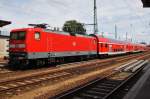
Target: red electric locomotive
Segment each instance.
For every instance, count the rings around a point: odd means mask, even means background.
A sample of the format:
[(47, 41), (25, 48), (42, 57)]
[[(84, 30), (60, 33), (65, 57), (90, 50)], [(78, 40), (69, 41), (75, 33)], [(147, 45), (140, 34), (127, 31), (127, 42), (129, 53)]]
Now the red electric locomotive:
[(22, 64), (26, 65), (32, 63), (39, 65), (41, 65), (49, 62), (64, 61), (65, 58), (69, 58), (70, 59), (75, 58), (73, 59), (95, 56), (97, 55), (97, 43), (96, 38), (91, 36), (85, 35), (81, 35), (77, 34), (73, 35), (69, 33), (64, 32), (52, 31), (47, 29), (37, 28), (26, 28), (22, 29), (16, 29), (11, 31), (10, 36), (10, 47), (9, 52), (10, 60), (10, 64)]
[(112, 55), (123, 54), (131, 52), (137, 52), (146, 50), (144, 45), (130, 43), (130, 42), (117, 41), (117, 40), (110, 39), (95, 35), (84, 35), (68, 33), (60, 31), (53, 31), (48, 29), (36, 27), (35, 28), (31, 28), (15, 29), (11, 31), (10, 35), (10, 39), (9, 46), (10, 44), (9, 53), (9, 63), (14, 66), (19, 66), (15, 64), (20, 64), (21, 68), (22, 68), (24, 64), (25, 66), (29, 66), (29, 64), (36, 64), (36, 66), (40, 66), (45, 64), (58, 62), (62, 62), (66, 60), (86, 59), (91, 57)]

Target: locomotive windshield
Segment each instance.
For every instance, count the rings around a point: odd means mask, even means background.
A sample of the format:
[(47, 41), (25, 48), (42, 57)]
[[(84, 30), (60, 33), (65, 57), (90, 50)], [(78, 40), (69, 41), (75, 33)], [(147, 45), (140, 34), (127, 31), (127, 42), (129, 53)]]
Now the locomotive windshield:
[(11, 32), (10, 35), (10, 39), (13, 40), (25, 40), (25, 33), (27, 32), (23, 31), (18, 31), (20, 32)]

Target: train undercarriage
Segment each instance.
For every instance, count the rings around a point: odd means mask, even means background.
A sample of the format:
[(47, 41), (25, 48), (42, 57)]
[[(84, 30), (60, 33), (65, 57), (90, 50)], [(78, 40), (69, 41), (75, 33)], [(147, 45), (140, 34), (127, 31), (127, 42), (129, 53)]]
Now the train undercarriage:
[(55, 66), (59, 64), (67, 63), (72, 62), (82, 61), (96, 58), (98, 56), (96, 55), (86, 55), (76, 56), (60, 57), (55, 57), (43, 58), (33, 59), (29, 59), (25, 58), (28, 56), (21, 56), (22, 54), (15, 53), (14, 55), (14, 53), (10, 53), (9, 62), (9, 67), (17, 69), (24, 69), (33, 68), (47, 66)]

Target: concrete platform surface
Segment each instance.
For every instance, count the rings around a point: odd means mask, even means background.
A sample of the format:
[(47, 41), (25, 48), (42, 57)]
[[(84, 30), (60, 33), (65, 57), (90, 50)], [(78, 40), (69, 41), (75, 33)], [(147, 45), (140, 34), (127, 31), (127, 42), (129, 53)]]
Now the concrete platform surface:
[(135, 85), (133, 87), (123, 99), (150, 99), (150, 61), (149, 64), (147, 64), (145, 68), (142, 70), (145, 72)]

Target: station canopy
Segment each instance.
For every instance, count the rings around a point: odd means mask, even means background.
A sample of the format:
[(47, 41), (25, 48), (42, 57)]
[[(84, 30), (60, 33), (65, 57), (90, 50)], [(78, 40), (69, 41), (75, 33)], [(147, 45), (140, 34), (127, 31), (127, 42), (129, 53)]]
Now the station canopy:
[(11, 22), (10, 21), (0, 20), (0, 27), (1, 27), (11, 24)]
[(150, 0), (141, 0), (143, 4), (143, 7), (150, 7)]

